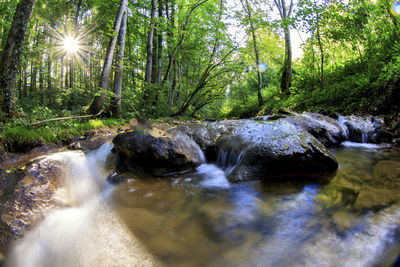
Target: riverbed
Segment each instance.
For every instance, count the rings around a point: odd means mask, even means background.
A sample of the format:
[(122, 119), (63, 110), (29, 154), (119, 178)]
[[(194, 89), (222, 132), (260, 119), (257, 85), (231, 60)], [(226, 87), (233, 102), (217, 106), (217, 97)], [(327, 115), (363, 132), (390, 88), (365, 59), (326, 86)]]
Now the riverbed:
[[(385, 145), (361, 144), (346, 142), (341, 146), (332, 150), (339, 163), (339, 170), (324, 184), (307, 181), (287, 181), (230, 183), (225, 176), (232, 166), (210, 162), (205, 162), (193, 172), (168, 178), (145, 178), (135, 175), (126, 182), (115, 186), (104, 182), (110, 170), (103, 170), (105, 158), (112, 146), (108, 145), (86, 155), (80, 152), (65, 152), (54, 156), (69, 158), (67, 166), (70, 170), (65, 178), (77, 177), (66, 192), (56, 195), (64, 202), (62, 207), (51, 212), (44, 221), (15, 244), (14, 248), (7, 258), (7, 266), (150, 266), (154, 265), (177, 266), (389, 266), (395, 263), (400, 251), (400, 202), (395, 202), (400, 190), (400, 151)], [(235, 164), (235, 160), (230, 159), (231, 164)]]

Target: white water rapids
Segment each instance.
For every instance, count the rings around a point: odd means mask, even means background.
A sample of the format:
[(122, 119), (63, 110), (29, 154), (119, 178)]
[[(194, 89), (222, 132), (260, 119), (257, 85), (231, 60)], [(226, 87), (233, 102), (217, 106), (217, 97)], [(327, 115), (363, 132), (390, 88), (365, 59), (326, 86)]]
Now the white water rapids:
[(105, 182), (108, 172), (104, 170), (105, 162), (112, 146), (110, 143), (105, 143), (101, 148), (86, 155), (81, 152), (64, 152), (55, 154), (49, 157), (63, 163), (64, 186), (57, 191), (55, 197), (65, 207), (53, 210), (41, 223), (29, 232), (20, 240), (16, 243), (5, 265), (18, 267), (31, 266), (43, 267), (48, 266), (151, 266), (158, 265), (157, 261), (151, 256), (140, 243), (121, 222), (118, 216), (108, 204), (107, 199), (113, 188)]

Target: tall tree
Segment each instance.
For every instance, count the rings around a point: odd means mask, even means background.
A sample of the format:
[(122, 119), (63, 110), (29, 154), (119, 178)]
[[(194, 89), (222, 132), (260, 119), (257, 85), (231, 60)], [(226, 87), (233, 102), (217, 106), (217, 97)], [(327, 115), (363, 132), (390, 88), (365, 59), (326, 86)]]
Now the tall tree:
[(253, 20), (252, 11), (251, 7), (248, 0), (241, 0), (241, 2), (242, 6), (246, 13), (248, 18), (248, 22), (253, 41), (253, 47), (255, 56), (255, 60), (257, 73), (257, 78), (258, 84), (257, 88), (258, 104), (260, 106), (262, 106), (263, 102), (261, 91), (262, 87), (262, 77), (260, 68), (260, 64), (259, 51), (257, 44), (256, 32)]
[(287, 8), (285, 0), (273, 0), (279, 12), (281, 19), (281, 23), (284, 31), (285, 45), (285, 54), (284, 63), (281, 80), (281, 92), (284, 94), (290, 94), (289, 88), (291, 87), (292, 77), (292, 53), (291, 40), (289, 22), (292, 12), (294, 4), (293, 5), (293, 0), (290, 0), (290, 4)]
[(121, 109), (121, 94), (122, 90), (123, 70), (123, 60), (125, 44), (126, 31), (127, 17), (127, 12), (125, 12), (122, 18), (122, 21), (118, 37), (118, 45), (119, 49), (116, 57), (115, 62), (117, 69), (114, 79), (114, 92), (115, 96), (113, 106), (112, 104), (111, 110), (114, 116), (119, 116)]
[(151, 9), (150, 24), (147, 41), (147, 59), (146, 63), (145, 82), (151, 83), (151, 80), (153, 64), (153, 57), (154, 57), (156, 53), (154, 53), (153, 48), (153, 42), (155, 27), (155, 22), (154, 22), (157, 4), (156, 5), (156, 0), (152, 0), (151, 3)]
[[(157, 76), (157, 83), (160, 84), (162, 79), (162, 61), (163, 37), (163, 33), (161, 29), (161, 27), (158, 28), (160, 28), (158, 31), (158, 48), (157, 50), (158, 54), (157, 59), (158, 57)], [(158, 11), (159, 25), (161, 25), (161, 23), (163, 16), (163, 1), (161, 0), (159, 0)]]
[(33, 11), (35, 0), (21, 0), (16, 9), (11, 27), (8, 36), (5, 48), (1, 55), (0, 64), (0, 88), (1, 92), (0, 101), (0, 121), (4, 121), (9, 118), (13, 117), (15, 114), (14, 100), (13, 99), (15, 89), (14, 86), (16, 75), (18, 71), (24, 40), (26, 28)]
[(114, 52), (117, 40), (117, 34), (120, 30), (123, 15), (126, 9), (127, 5), (127, 0), (121, 0), (120, 6), (114, 23), (114, 29), (108, 46), (103, 68), (100, 80), (100, 86), (101, 90), (100, 94), (96, 95), (92, 101), (88, 111), (92, 114), (98, 114), (101, 110), (104, 103), (104, 93), (103, 91), (107, 90), (108, 86), (108, 82), (111, 70), (113, 57)]

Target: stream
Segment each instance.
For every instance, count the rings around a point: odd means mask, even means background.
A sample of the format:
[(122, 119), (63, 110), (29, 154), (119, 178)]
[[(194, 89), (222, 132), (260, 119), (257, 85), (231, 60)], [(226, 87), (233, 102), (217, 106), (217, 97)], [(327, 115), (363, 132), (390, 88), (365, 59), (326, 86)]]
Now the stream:
[(104, 181), (112, 169), (107, 168), (106, 159), (112, 147), (108, 142), (100, 148), (87, 154), (80, 152), (63, 152), (51, 155), (64, 163), (66, 186), (55, 193), (60, 207), (49, 213), (41, 223), (16, 242), (6, 261), (6, 266), (153, 266), (157, 265), (174, 266), (390, 266), (395, 263), (400, 251), (400, 203), (391, 203), (390, 195), (400, 194), (399, 183), (386, 183), (380, 179), (383, 172), (400, 172), (400, 151), (383, 145), (362, 144), (346, 142), (333, 151), (339, 163), (339, 169), (330, 182), (324, 185), (302, 182), (251, 182), (232, 184), (225, 178), (242, 156), (220, 153), (216, 163), (203, 163), (195, 172), (168, 178), (143, 179), (134, 176), (128, 182), (113, 186)]

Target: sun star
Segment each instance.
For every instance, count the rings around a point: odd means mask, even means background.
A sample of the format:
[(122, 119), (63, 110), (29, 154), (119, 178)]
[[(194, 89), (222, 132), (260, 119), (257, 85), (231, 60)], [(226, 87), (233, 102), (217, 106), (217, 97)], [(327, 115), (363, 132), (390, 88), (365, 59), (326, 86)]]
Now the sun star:
[(73, 54), (77, 52), (80, 48), (79, 47), (78, 40), (71, 36), (66, 36), (63, 40), (63, 49), (69, 54)]

